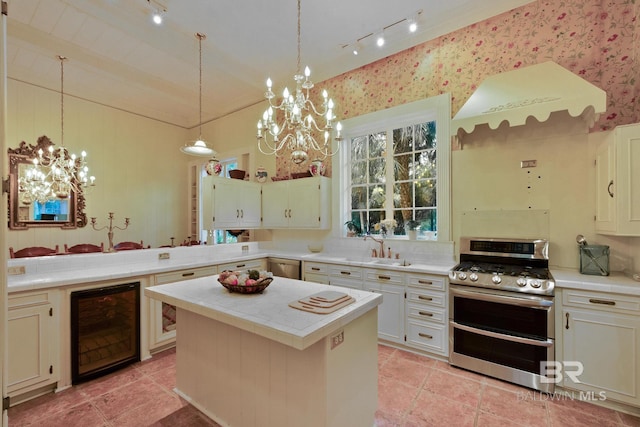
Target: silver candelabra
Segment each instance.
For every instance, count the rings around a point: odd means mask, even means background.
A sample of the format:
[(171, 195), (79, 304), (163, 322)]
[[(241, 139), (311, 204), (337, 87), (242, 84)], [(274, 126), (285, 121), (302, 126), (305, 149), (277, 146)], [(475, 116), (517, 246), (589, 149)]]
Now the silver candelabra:
[(108, 217), (109, 221), (109, 225), (107, 227), (106, 225), (100, 228), (96, 228), (96, 218), (91, 216), (91, 223), (94, 230), (99, 231), (107, 229), (108, 231), (109, 248), (108, 248), (107, 252), (115, 252), (113, 241), (113, 229), (123, 230), (127, 229), (130, 222), (130, 218), (125, 218), (125, 222), (124, 227), (113, 226), (114, 213), (110, 211)]

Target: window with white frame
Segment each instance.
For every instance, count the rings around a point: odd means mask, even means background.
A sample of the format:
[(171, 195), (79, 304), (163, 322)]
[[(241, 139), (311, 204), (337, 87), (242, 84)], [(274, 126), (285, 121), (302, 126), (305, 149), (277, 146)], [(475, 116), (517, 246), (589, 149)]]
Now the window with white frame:
[(344, 205), (346, 231), (357, 234), (382, 234), (386, 237), (405, 236), (415, 229), (420, 240), (449, 240), (450, 233), (449, 226), (449, 170), (450, 148), (449, 139), (450, 99), (448, 95), (441, 96), (400, 106), (351, 119), (345, 122), (346, 136), (343, 144), (343, 182), (345, 190)]

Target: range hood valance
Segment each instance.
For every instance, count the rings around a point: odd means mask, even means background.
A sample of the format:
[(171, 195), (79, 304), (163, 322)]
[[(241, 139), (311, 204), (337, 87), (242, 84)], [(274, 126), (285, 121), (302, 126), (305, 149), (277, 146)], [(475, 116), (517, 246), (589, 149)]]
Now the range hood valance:
[(552, 112), (567, 111), (573, 117), (582, 116), (589, 127), (593, 126), (600, 113), (606, 112), (606, 92), (554, 62), (550, 61), (511, 71), (502, 73), (486, 78), (452, 120), (452, 130), (459, 142), (465, 134), (471, 134), (477, 125), (487, 124), (492, 130), (498, 128), (502, 122), (507, 121), (510, 127), (524, 125), (529, 117), (533, 117), (540, 122), (546, 121)]

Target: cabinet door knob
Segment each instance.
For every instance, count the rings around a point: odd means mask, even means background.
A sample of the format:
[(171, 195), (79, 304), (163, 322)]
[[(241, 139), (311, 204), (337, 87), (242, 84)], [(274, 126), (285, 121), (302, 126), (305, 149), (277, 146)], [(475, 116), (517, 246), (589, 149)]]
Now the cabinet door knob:
[(615, 181), (611, 180), (608, 185), (607, 190), (608, 193), (611, 198), (615, 197), (614, 196), (613, 191), (612, 193), (612, 188), (614, 184), (614, 182)]

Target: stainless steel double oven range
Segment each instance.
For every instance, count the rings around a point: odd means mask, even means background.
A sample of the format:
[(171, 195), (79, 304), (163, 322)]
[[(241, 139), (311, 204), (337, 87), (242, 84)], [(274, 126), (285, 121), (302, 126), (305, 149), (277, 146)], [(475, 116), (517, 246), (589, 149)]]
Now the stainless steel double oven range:
[(460, 242), (460, 263), (449, 273), (450, 285), (450, 351), (449, 364), (548, 393), (554, 393), (554, 384), (543, 374), (546, 363), (555, 361), (554, 334), (554, 281), (548, 269), (548, 241), (543, 239), (500, 239), (463, 237)]

